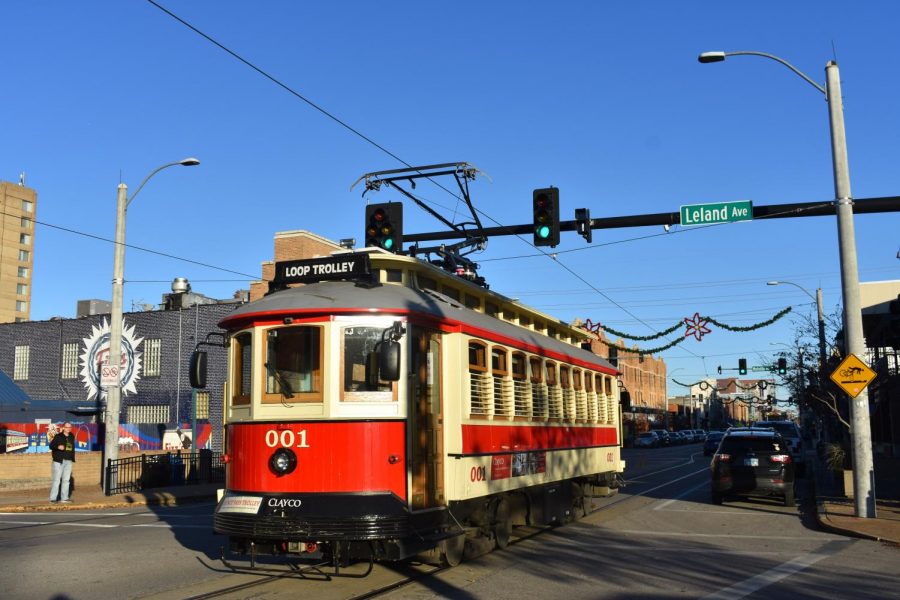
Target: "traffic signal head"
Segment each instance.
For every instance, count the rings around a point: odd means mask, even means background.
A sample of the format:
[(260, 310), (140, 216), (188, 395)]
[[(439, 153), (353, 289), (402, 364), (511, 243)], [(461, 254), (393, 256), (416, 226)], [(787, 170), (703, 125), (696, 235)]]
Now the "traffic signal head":
[(785, 375), (787, 372), (787, 366), (786, 359), (782, 357), (778, 359), (777, 366), (777, 373), (780, 375)]
[(391, 203), (371, 204), (366, 206), (365, 246), (378, 247), (391, 252), (402, 253), (402, 230), (403, 206), (400, 202)]
[(587, 243), (592, 243), (592, 233), (590, 211), (586, 208), (580, 208), (575, 210), (575, 216), (577, 232), (584, 237)]
[(745, 375), (748, 373), (747, 366), (747, 360), (744, 358), (740, 358), (739, 361), (739, 365), (738, 370), (740, 375)]
[(534, 246), (555, 246), (559, 245), (560, 235), (559, 206), (559, 189), (552, 188), (537, 189), (533, 190), (533, 218)]

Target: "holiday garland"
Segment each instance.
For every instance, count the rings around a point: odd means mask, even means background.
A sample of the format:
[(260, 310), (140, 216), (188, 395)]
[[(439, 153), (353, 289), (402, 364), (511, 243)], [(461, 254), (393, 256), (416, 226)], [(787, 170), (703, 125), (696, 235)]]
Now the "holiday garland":
[[(707, 325), (712, 324), (728, 331), (741, 332), (753, 331), (771, 325), (789, 313), (793, 308), (787, 307), (776, 314), (768, 320), (748, 326), (734, 326), (723, 323), (709, 316), (701, 316), (697, 313), (668, 328), (653, 335), (645, 336), (637, 336), (618, 331), (587, 319), (582, 328), (597, 334), (600, 342), (611, 348), (615, 348), (620, 351), (642, 355), (654, 354), (671, 348), (682, 342), (686, 337), (694, 336), (698, 341), (702, 341), (702, 336), (711, 332)], [(606, 340), (599, 336), (601, 330), (618, 337), (632, 340), (645, 341), (656, 339), (670, 334), (683, 326), (687, 327), (684, 336), (664, 345), (646, 349), (636, 349), (628, 348)]]

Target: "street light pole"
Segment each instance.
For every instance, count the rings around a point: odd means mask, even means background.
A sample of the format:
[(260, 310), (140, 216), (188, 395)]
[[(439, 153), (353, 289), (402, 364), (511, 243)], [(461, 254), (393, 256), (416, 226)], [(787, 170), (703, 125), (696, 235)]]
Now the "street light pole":
[(115, 485), (110, 469), (111, 461), (118, 459), (118, 434), (121, 405), (121, 386), (123, 303), (126, 215), (128, 207), (150, 178), (163, 169), (173, 166), (194, 166), (200, 163), (196, 158), (187, 158), (180, 161), (162, 165), (145, 177), (132, 196), (128, 199), (126, 183), (119, 183), (117, 193), (115, 245), (114, 252), (114, 266), (112, 284), (112, 297), (108, 360), (110, 365), (118, 366), (117, 383), (107, 387), (107, 396), (105, 420), (105, 433), (103, 450), (102, 475), (104, 488), (109, 494)]
[(805, 288), (795, 283), (788, 281), (769, 281), (766, 285), (773, 286), (784, 284), (791, 285), (798, 288), (815, 301), (817, 306), (818, 320), (818, 336), (819, 348), (820, 368), (824, 368), (827, 356), (827, 348), (825, 330), (824, 311), (822, 289), (817, 287), (815, 297)]
[[(830, 128), (842, 287), (843, 321), (846, 344), (845, 355), (853, 354), (862, 359), (865, 349), (863, 332), (851, 190), (839, 71), (836, 61), (829, 61), (826, 65), (826, 88), (821, 86), (785, 60), (771, 54), (753, 51), (737, 51), (733, 52), (706, 52), (699, 55), (698, 59), (700, 63), (720, 62), (733, 55), (753, 55), (771, 59), (785, 66), (825, 95), (828, 103)], [(868, 392), (864, 389), (857, 397), (850, 400), (855, 513), (856, 517), (875, 518), (876, 514), (875, 503), (874, 478), (869, 411)]]

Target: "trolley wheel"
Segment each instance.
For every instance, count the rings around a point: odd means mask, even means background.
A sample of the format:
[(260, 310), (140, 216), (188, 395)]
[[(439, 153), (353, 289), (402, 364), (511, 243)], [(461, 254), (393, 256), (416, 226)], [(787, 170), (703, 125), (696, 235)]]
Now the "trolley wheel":
[(513, 527), (508, 500), (504, 498), (498, 501), (494, 513), (494, 520), (492, 528), (497, 548), (502, 550), (508, 546)]
[(454, 567), (459, 565), (462, 561), (465, 549), (465, 542), (466, 538), (465, 534), (462, 534), (446, 539), (440, 542), (440, 557), (441, 565), (445, 567)]
[(789, 486), (785, 491), (784, 500), (784, 507), (791, 507), (795, 506), (795, 495), (793, 486)]
[(580, 484), (572, 482), (572, 515), (571, 520), (575, 521), (587, 516), (589, 513), (587, 502), (587, 498), (585, 494), (585, 488)]

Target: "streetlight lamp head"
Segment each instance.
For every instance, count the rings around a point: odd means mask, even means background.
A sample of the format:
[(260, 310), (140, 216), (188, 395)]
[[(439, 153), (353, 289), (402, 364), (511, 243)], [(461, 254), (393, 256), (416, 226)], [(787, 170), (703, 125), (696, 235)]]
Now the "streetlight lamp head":
[(199, 160), (193, 157), (189, 157), (179, 161), (179, 164), (183, 166), (195, 166), (200, 164)]
[(771, 286), (775, 286), (780, 284), (782, 282), (778, 281), (770, 281), (765, 285)]
[(701, 53), (698, 57), (698, 61), (701, 63), (707, 63), (720, 62), (724, 61), (726, 57), (726, 53), (722, 51), (715, 51), (711, 52), (707, 52)]

